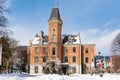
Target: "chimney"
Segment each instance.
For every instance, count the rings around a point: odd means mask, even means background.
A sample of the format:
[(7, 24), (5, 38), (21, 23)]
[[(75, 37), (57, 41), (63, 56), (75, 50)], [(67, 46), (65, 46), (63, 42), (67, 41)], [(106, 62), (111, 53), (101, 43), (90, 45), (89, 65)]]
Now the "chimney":
[(42, 30), (40, 33), (40, 39), (43, 39), (44, 32)]

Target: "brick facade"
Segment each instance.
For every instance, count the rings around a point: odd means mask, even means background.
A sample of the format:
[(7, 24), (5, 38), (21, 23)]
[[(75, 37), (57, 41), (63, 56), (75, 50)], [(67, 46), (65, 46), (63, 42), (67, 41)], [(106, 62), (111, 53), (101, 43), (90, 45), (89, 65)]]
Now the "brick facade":
[[(65, 35), (63, 40), (62, 38), (62, 21), (60, 17), (58, 8), (53, 8), (52, 11), (51, 16), (48, 22), (49, 26), (48, 33), (49, 31), (48, 36), (44, 36), (44, 34), (45, 33), (41, 32), (39, 37), (38, 35), (35, 39), (31, 40), (30, 39), (30, 44), (28, 48), (28, 63), (30, 68), (30, 74), (38, 74), (42, 73), (42, 67), (47, 60), (60, 60), (62, 68), (63, 66), (63, 73), (66, 68), (66, 72), (71, 69), (74, 69), (75, 67), (75, 73), (79, 73), (80, 74), (84, 72), (82, 68), (83, 67), (82, 65), (84, 64), (88, 66), (86, 67), (90, 70), (91, 65), (91, 61), (94, 56), (95, 52), (95, 45), (93, 44), (81, 44), (80, 37), (80, 35)], [(36, 72), (34, 71), (38, 69), (38, 72)], [(88, 61), (85, 59), (88, 58)]]

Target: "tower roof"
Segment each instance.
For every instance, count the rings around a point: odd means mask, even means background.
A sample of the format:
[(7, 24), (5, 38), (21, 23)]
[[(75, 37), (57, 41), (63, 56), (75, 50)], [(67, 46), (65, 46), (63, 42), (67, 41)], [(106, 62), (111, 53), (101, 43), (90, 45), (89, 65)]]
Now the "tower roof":
[(60, 13), (59, 14), (59, 9), (57, 7), (53, 7), (52, 10), (51, 15), (49, 20), (61, 20)]

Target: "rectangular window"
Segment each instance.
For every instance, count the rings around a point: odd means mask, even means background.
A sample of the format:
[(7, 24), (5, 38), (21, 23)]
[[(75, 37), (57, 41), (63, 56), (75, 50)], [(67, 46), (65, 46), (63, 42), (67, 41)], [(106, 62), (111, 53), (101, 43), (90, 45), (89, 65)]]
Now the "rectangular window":
[(85, 63), (88, 63), (89, 62), (89, 58), (87, 56), (85, 59)]
[(66, 52), (68, 52), (68, 48), (66, 46), (64, 50)]
[(72, 59), (72, 62), (75, 63), (76, 62), (76, 58), (75, 55)]
[(52, 36), (52, 40), (55, 40), (56, 39), (56, 35), (54, 33)]
[(35, 66), (35, 73), (38, 73), (38, 66)]
[(33, 62), (38, 63), (39, 62), (39, 58), (37, 57), (35, 57), (35, 61)]
[(42, 49), (43, 53), (46, 53), (46, 47), (45, 47)]
[(52, 55), (56, 55), (55, 54), (56, 51), (54, 46), (52, 49)]
[(73, 47), (73, 52), (76, 52), (76, 47)]
[(39, 53), (39, 48), (37, 47), (35, 47), (35, 53)]
[(46, 57), (44, 55), (43, 60), (43, 62), (46, 62)]
[(87, 47), (85, 50), (85, 53), (89, 53), (89, 51)]
[(64, 62), (68, 62), (68, 57), (64, 57)]

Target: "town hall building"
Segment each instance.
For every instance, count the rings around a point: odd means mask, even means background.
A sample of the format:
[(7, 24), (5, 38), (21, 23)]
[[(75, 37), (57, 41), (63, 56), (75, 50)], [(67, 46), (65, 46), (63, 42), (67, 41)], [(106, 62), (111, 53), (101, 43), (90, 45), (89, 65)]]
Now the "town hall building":
[[(48, 31), (48, 35), (44, 35), (44, 32), (42, 31), (38, 34), (40, 35), (36, 35), (35, 38), (29, 41), (28, 52), (28, 57), (29, 73), (32, 75), (36, 74), (37, 75), (42, 74), (46, 66), (48, 70), (55, 69), (53, 70), (58, 70), (59, 68), (63, 71), (61, 72), (65, 74), (70, 73), (68, 74), (77, 73), (77, 74), (88, 73), (92, 68), (92, 59), (94, 58), (95, 52), (95, 44), (82, 44), (81, 42), (80, 33), (71, 35), (66, 35), (62, 34), (62, 29), (65, 29), (62, 26), (63, 22), (60, 16), (59, 8), (57, 7), (53, 7), (52, 10), (50, 17), (48, 21), (48, 26), (49, 24)], [(48, 64), (52, 62), (52, 65)]]

